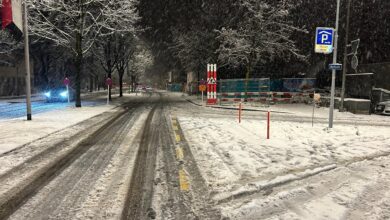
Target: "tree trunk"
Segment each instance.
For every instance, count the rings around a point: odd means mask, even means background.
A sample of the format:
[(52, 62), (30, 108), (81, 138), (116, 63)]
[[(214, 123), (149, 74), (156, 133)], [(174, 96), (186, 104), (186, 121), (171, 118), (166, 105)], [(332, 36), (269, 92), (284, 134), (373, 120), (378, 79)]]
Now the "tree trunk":
[[(112, 86), (109, 86), (109, 90), (108, 88), (109, 92), (108, 90), (109, 97), (109, 101), (113, 100), (112, 99)], [(112, 74), (110, 74), (112, 73), (108, 74), (108, 79), (109, 77), (112, 81)]]
[(122, 72), (123, 73), (119, 73), (119, 97), (123, 97), (123, 77), (124, 73)]
[(89, 92), (93, 92), (94, 82), (93, 81), (93, 77), (94, 76), (90, 75), (89, 80), (89, 85), (90, 83), (89, 88)]
[(81, 45), (82, 41), (82, 37), (80, 33), (77, 33), (76, 36), (76, 63), (75, 61), (76, 73), (75, 81), (76, 87), (76, 94), (75, 107), (81, 107), (81, 87), (82, 61), (83, 57)]

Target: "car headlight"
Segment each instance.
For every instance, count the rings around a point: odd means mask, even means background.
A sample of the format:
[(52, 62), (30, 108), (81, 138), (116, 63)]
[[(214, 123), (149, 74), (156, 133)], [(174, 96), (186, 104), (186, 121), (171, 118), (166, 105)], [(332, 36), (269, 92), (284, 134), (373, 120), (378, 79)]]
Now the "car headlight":
[(63, 92), (62, 93), (61, 91), (60, 96), (64, 98), (68, 96), (68, 92), (66, 91)]
[(48, 99), (49, 98), (51, 97), (51, 92), (46, 92), (45, 95)]

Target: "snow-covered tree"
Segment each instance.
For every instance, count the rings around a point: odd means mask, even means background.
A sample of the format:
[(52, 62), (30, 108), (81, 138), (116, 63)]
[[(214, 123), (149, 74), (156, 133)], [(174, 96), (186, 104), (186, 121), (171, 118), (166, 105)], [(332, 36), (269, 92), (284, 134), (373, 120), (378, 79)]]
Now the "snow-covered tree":
[(14, 64), (13, 57), (16, 53), (21, 53), (19, 52), (23, 50), (23, 45), (22, 41), (19, 41), (15, 39), (14, 38), (8, 31), (4, 31), (0, 30), (0, 65), (10, 65)]
[(130, 75), (133, 92), (134, 92), (136, 88), (135, 87), (136, 83), (138, 83), (141, 78), (141, 77), (146, 75), (148, 69), (152, 66), (154, 62), (154, 58), (149, 48), (147, 47), (142, 43), (141, 43), (139, 44), (138, 44), (135, 52), (129, 61), (127, 71), (128, 77)]
[(218, 31), (219, 34), (220, 46), (218, 50), (219, 60), (224, 63), (236, 67), (241, 66), (245, 66), (247, 70), (246, 77), (248, 79), (251, 72), (256, 64), (268, 62), (276, 58), (282, 57), (287, 58), (292, 55), (303, 58), (296, 46), (295, 43), (291, 38), (291, 34), (300, 30), (287, 21), (287, 17), (292, 6), (284, 1), (277, 3), (268, 3), (264, 0), (237, 0), (239, 21), (235, 20), (229, 25)]
[(81, 85), (81, 81), (83, 74), (83, 57), (89, 52), (96, 42), (99, 37), (108, 36), (114, 33), (124, 33), (135, 32), (134, 24), (139, 19), (135, 8), (137, 3), (137, 0), (54, 0), (28, 0), (30, 12), (29, 21), (30, 29), (33, 35), (49, 40), (71, 52), (74, 56), (76, 94), (76, 107), (81, 107), (81, 99), (80, 95)]

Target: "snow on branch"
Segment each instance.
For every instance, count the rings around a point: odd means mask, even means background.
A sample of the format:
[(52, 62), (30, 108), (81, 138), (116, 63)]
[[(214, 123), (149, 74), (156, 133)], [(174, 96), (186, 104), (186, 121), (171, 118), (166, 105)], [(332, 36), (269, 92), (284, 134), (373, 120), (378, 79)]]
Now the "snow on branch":
[(299, 58), (304, 58), (304, 56), (300, 55), (299, 51), (295, 45), (295, 42), (291, 40), (291, 35), (297, 31), (305, 31), (293, 26), (288, 20), (289, 11), (293, 6), (285, 1), (270, 4), (263, 0), (240, 0), (236, 3), (242, 17), (238, 23), (234, 23), (217, 31), (220, 44), (218, 51), (220, 60), (230, 65), (235, 66), (245, 65), (248, 66), (256, 65), (257, 63), (272, 60), (277, 57), (282, 58), (291, 56), (295, 56)]
[[(66, 48), (75, 53), (88, 53), (99, 36), (108, 35), (119, 32), (126, 33), (135, 33), (135, 24), (139, 18), (136, 9), (137, 1), (133, 0), (54, 0), (27, 0), (29, 11), (29, 27), (32, 34), (51, 41), (58, 45)], [(80, 43), (81, 51), (76, 48)]]

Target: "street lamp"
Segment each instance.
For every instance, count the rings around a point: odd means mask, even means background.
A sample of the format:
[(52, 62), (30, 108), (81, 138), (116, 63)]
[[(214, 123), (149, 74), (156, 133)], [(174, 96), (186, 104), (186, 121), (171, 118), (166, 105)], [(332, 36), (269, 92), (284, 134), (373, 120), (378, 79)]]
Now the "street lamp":
[[(334, 105), (335, 89), (336, 69), (333, 69), (332, 72), (332, 76), (331, 95), (330, 105), (329, 114), (329, 128), (333, 128), (334, 110)], [(338, 38), (339, 24), (340, 4), (340, 0), (337, 0), (337, 4), (336, 21), (335, 38), (334, 45), (333, 60), (333, 64), (336, 64), (337, 62), (337, 58)]]
[(31, 97), (31, 76), (30, 65), (29, 46), (28, 26), (28, 20), (27, 1), (25, 0), (24, 3), (24, 19), (23, 25), (25, 53), (26, 83), (26, 95), (27, 115), (27, 120), (32, 120), (32, 116)]

